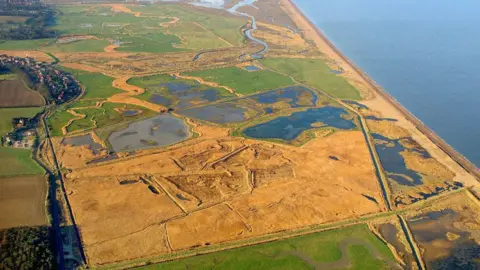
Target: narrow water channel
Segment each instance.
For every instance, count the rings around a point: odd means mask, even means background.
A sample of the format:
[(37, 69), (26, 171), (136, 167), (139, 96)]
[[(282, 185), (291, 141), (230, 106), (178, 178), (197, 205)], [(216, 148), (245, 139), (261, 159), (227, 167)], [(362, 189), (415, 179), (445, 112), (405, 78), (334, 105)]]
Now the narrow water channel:
[(259, 44), (263, 46), (263, 49), (251, 55), (254, 59), (262, 58), (262, 55), (266, 53), (268, 50), (268, 44), (265, 42), (261, 40), (254, 37), (252, 33), (253, 31), (258, 29), (255, 17), (246, 13), (239, 12), (237, 11), (240, 7), (245, 6), (251, 5), (258, 0), (243, 0), (241, 1), (240, 1), (230, 9), (227, 9), (227, 11), (233, 14), (241, 16), (245, 16), (250, 17), (252, 22), (251, 24), (251, 28), (250, 29), (245, 31), (245, 36), (252, 41)]

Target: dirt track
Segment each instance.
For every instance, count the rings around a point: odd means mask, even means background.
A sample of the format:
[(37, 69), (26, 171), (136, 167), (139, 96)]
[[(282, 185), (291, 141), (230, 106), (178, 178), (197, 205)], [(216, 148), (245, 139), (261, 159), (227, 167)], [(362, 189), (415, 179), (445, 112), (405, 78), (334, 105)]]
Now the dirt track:
[(112, 82), (112, 86), (127, 92), (124, 93), (116, 94), (111, 97), (107, 99), (107, 102), (117, 103), (121, 103), (135, 105), (144, 107), (157, 112), (165, 112), (169, 109), (163, 106), (135, 98), (134, 96), (143, 94), (146, 91), (142, 88), (128, 84), (127, 82), (130, 77), (126, 76), (118, 77)]

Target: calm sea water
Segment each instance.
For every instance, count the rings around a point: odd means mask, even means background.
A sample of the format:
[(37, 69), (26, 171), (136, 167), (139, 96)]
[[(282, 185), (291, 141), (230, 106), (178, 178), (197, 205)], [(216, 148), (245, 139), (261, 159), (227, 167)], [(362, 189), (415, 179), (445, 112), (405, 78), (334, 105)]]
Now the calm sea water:
[(293, 0), (303, 11), (329, 38), (339, 49), (400, 102), (410, 111), (471, 161), (480, 167), (480, 10), (480, 1), (476, 0), (362, 0)]

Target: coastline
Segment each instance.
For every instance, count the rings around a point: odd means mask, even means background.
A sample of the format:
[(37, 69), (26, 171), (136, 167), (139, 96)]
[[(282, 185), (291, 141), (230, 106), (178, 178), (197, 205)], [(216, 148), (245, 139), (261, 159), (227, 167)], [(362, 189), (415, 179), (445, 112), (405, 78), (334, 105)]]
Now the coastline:
[[(330, 42), (324, 33), (314, 24), (310, 20), (292, 0), (280, 0), (282, 8), (288, 13), (299, 29), (309, 38), (313, 40), (320, 51), (333, 60), (341, 65), (345, 70), (345, 78), (357, 87), (367, 99), (365, 103), (379, 107), (384, 107), (388, 104), (391, 108), (389, 108), (392, 115), (398, 114), (405, 118), (408, 123), (403, 122), (403, 127), (407, 128), (412, 133), (412, 137), (417, 141), (442, 163), (454, 172), (460, 178), (462, 178), (464, 184), (469, 184), (477, 186), (480, 180), (480, 170), (472, 163), (457, 151), (406, 109), (394, 98), (351, 61), (337, 48)], [(369, 92), (375, 94), (374, 99), (367, 95), (363, 92)], [(454, 164), (445, 158), (439, 150), (456, 164)], [(437, 148), (429, 146), (425, 138)], [(474, 178), (475, 182), (464, 178)], [(392, 107), (397, 112), (391, 111)], [(379, 110), (383, 114), (385, 110)]]

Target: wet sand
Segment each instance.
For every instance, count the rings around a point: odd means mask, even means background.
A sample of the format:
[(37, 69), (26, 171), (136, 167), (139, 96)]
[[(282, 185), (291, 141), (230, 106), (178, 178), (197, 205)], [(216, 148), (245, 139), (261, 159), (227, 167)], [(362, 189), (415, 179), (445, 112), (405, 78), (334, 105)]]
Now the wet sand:
[(290, 15), (297, 26), (303, 33), (306, 38), (313, 40), (318, 48), (326, 57), (334, 62), (345, 71), (342, 75), (360, 91), (362, 96), (368, 101), (361, 102), (376, 111), (380, 111), (383, 117), (395, 118), (399, 120), (398, 125), (405, 128), (411, 133), (413, 138), (436, 159), (451, 170), (456, 174), (456, 179), (468, 186), (475, 186), (476, 191), (480, 193), (480, 183), (476, 180), (480, 180), (480, 170), (469, 161), (457, 152), (449, 145), (409, 112), (393, 98), (344, 56), (336, 47), (331, 44), (325, 36), (295, 5), (292, 0), (280, 0), (283, 9)]

